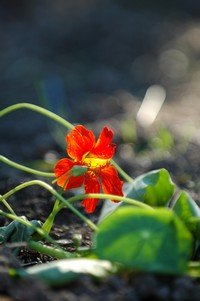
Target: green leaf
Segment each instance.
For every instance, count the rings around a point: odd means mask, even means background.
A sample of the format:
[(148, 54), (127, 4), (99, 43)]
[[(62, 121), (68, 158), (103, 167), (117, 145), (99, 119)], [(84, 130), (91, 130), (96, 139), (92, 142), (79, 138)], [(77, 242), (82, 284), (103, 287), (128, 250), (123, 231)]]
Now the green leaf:
[(130, 188), (130, 190), (127, 195), (127, 197), (138, 200), (147, 204), (151, 206), (165, 206), (170, 200), (174, 192), (175, 185), (174, 184), (171, 179), (169, 174), (168, 171), (162, 168), (162, 169), (152, 171), (137, 177)]
[(4, 227), (0, 227), (0, 244), (4, 243), (5, 239), (6, 229), (7, 228), (5, 225)]
[(106, 218), (100, 223), (98, 232), (96, 238), (96, 253), (100, 259), (108, 260), (122, 264), (125, 268), (131, 268), (135, 270), (174, 274), (182, 273), (187, 269), (187, 264), (192, 252), (192, 236), (185, 226), (173, 212), (167, 209), (146, 210), (129, 206), (125, 206), (116, 210), (113, 214)]
[[(11, 223), (6, 226), (2, 227), (0, 227), (0, 243), (4, 244), (7, 243), (14, 243), (27, 241), (29, 240), (31, 236), (35, 231), (33, 228), (29, 227), (28, 227), (17, 221), (12, 221)], [(41, 227), (41, 222), (36, 220), (32, 220), (31, 223), (34, 227)], [(19, 248), (14, 248), (13, 251), (16, 255), (19, 251)]]
[(58, 287), (71, 282), (79, 277), (84, 274), (91, 276), (95, 278), (103, 278), (109, 275), (110, 273), (115, 271), (114, 266), (108, 261), (96, 259), (84, 259), (78, 258), (80, 259), (73, 259), (59, 260), (31, 267), (25, 270), (19, 270), (18, 273), (21, 276), (25, 277), (29, 276), (33, 276), (44, 282), (48, 285), (55, 287)]
[(200, 209), (196, 203), (192, 198), (187, 192), (182, 191), (179, 196), (177, 200), (175, 202), (172, 208), (172, 209), (177, 215), (186, 225), (190, 231), (194, 234), (196, 233), (197, 229), (197, 224), (195, 223), (193, 218), (200, 218)]
[(195, 238), (199, 245), (200, 243), (200, 217), (191, 217), (186, 223), (186, 225), (190, 231), (191, 231)]
[[(124, 194), (126, 197), (134, 199), (145, 203), (151, 206), (163, 206), (167, 204), (171, 198), (174, 192), (174, 188), (175, 186), (171, 179), (169, 174), (167, 170), (163, 169), (158, 169), (160, 170), (155, 170), (142, 175), (136, 178), (133, 183), (125, 183), (124, 188)], [(116, 203), (106, 200), (103, 205), (98, 221), (101, 222), (105, 217), (109, 215), (113, 212), (120, 206), (128, 206), (123, 202)]]
[(198, 217), (191, 217), (188, 221), (187, 219), (186, 225), (193, 235), (194, 239), (194, 245), (193, 260), (198, 259), (199, 259), (200, 249), (200, 218)]
[(172, 209), (177, 215), (184, 223), (188, 229), (192, 234), (194, 239), (194, 243), (193, 258), (194, 260), (199, 252), (200, 246), (200, 209), (196, 203), (188, 193), (184, 191), (182, 191), (172, 207)]
[(80, 176), (86, 173), (88, 168), (86, 166), (74, 165), (70, 171), (70, 175), (75, 177)]

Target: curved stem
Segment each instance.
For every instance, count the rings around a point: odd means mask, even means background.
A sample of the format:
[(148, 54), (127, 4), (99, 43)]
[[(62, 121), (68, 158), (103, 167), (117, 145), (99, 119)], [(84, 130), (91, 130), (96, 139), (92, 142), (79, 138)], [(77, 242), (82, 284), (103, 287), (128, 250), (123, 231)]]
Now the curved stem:
[(57, 198), (54, 204), (52, 212), (51, 212), (43, 225), (42, 228), (46, 233), (50, 233), (52, 227), (54, 222), (54, 220), (59, 211), (64, 207), (60, 205), (60, 200), (58, 199)]
[(121, 174), (122, 177), (128, 182), (132, 182), (135, 180), (129, 176), (114, 160), (111, 160), (111, 162), (116, 169), (118, 170), (119, 174)]
[(68, 202), (71, 203), (76, 201), (81, 200), (85, 198), (91, 198), (104, 199), (108, 199), (118, 201), (122, 201), (128, 204), (133, 205), (137, 207), (140, 207), (146, 209), (154, 210), (152, 207), (146, 204), (136, 200), (129, 198), (125, 198), (127, 197), (113, 195), (109, 194), (104, 194), (90, 193), (88, 194), (83, 194), (74, 196), (68, 199)]
[(0, 195), (0, 200), (8, 210), (9, 210), (11, 214), (16, 215), (14, 211), (4, 198), (3, 199), (2, 195)]
[(61, 249), (56, 248), (44, 245), (38, 242), (31, 240), (27, 242), (29, 248), (30, 248), (37, 251), (38, 252), (58, 259), (63, 259), (74, 258), (79, 257), (74, 253), (70, 253)]
[(38, 180), (32, 180), (19, 185), (14, 188), (2, 196), (0, 198), (0, 202), (2, 199), (6, 199), (16, 192), (20, 190), (33, 185), (37, 185), (41, 186), (47, 190), (53, 195), (57, 198), (67, 207), (81, 219), (90, 226), (90, 228), (96, 231), (98, 230), (97, 226), (90, 220), (87, 218), (76, 209), (62, 196), (48, 184), (42, 181)]
[(25, 166), (17, 163), (13, 161), (12, 161), (5, 157), (1, 155), (0, 156), (0, 162), (2, 162), (10, 166), (15, 168), (26, 172), (29, 173), (40, 176), (45, 177), (55, 177), (54, 173), (50, 173), (36, 170)]
[(11, 112), (19, 109), (23, 109), (23, 108), (32, 110), (37, 112), (50, 118), (59, 123), (65, 127), (71, 130), (74, 126), (63, 118), (52, 112), (39, 106), (33, 104), (27, 103), (19, 103), (10, 106), (0, 111), (0, 117), (2, 117), (7, 114)]

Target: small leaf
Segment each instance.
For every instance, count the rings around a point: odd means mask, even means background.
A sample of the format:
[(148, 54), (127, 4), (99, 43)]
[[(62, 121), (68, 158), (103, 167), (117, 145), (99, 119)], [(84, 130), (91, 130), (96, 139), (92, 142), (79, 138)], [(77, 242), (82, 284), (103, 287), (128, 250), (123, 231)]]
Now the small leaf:
[(98, 232), (96, 238), (96, 252), (99, 258), (122, 264), (125, 268), (131, 268), (135, 270), (174, 274), (182, 273), (186, 270), (188, 261), (192, 252), (192, 236), (184, 225), (174, 213), (167, 209), (146, 210), (129, 206), (125, 206), (116, 210), (113, 214), (106, 218), (100, 223)]
[(196, 203), (188, 193), (184, 191), (182, 191), (172, 207), (172, 209), (177, 215), (184, 223), (188, 229), (192, 234), (194, 239), (194, 244), (193, 259), (199, 258), (200, 246), (200, 209)]
[(177, 215), (186, 225), (190, 231), (194, 234), (195, 234), (196, 230), (196, 226), (195, 222), (190, 222), (191, 218), (200, 218), (200, 209), (192, 198), (189, 194), (183, 191), (182, 191), (179, 196), (172, 208), (172, 209)]
[(194, 239), (194, 245), (193, 260), (198, 259), (199, 261), (200, 255), (200, 217), (192, 217), (187, 220), (186, 225), (187, 227), (193, 235)]
[(70, 175), (75, 177), (80, 176), (86, 173), (88, 168), (86, 166), (74, 165), (70, 171)]
[(116, 269), (114, 267), (109, 261), (94, 259), (84, 259), (78, 258), (80, 259), (75, 259), (59, 260), (31, 267), (25, 270), (18, 270), (18, 274), (24, 277), (28, 276), (33, 276), (44, 282), (48, 285), (55, 287), (61, 286), (65, 284), (73, 281), (79, 277), (83, 274), (91, 276), (95, 278), (103, 278), (107, 276)]
[(190, 231), (191, 231), (195, 238), (199, 243), (200, 245), (200, 217), (191, 217), (188, 221), (187, 219), (186, 225)]
[[(29, 227), (28, 227), (17, 221), (12, 221), (11, 223), (6, 226), (2, 227), (0, 227), (0, 243), (4, 243), (2, 244), (8, 243), (12, 243), (28, 241), (29, 240), (31, 236), (35, 231), (33, 228)], [(32, 220), (31, 223), (34, 227), (41, 227), (41, 222), (36, 220)], [(16, 255), (19, 251), (19, 248), (14, 248), (13, 251)]]
[(133, 183), (131, 188), (127, 195), (127, 197), (138, 200), (147, 204), (151, 206), (165, 206), (170, 200), (174, 192), (174, 188), (175, 186), (171, 179), (169, 174), (167, 170), (163, 169), (158, 169), (160, 170), (155, 170), (142, 175), (142, 176), (137, 177)]
[[(169, 201), (173, 194), (175, 185), (173, 184), (168, 172), (164, 168), (159, 170), (155, 170), (142, 175), (136, 178), (133, 183), (125, 183), (123, 188), (124, 196), (143, 202), (151, 206), (161, 206), (165, 205)], [(124, 206), (127, 204), (124, 202), (120, 202), (116, 203), (109, 201), (111, 200), (106, 200), (103, 205), (98, 221), (98, 223), (102, 221), (105, 217), (109, 215), (113, 212), (120, 206)]]
[(7, 228), (5, 225), (4, 227), (0, 227), (0, 244), (4, 243), (5, 239), (5, 236)]

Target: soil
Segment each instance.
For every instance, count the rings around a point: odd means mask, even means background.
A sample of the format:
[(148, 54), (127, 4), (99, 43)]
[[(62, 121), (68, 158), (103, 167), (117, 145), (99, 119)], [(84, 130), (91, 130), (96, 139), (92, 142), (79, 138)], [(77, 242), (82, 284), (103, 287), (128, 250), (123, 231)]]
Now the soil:
[[(151, 6), (138, 3), (135, 10), (131, 0), (125, 5), (120, 1), (92, 5), (92, 1), (85, 1), (79, 12), (71, 1), (59, 1), (60, 7), (55, 6), (55, 1), (44, 1), (42, 5), (35, 1), (30, 1), (31, 5), (21, 0), (19, 6), (3, 0), (0, 20), (4, 43), (0, 51), (1, 57), (1, 107), (29, 99), (34, 103), (41, 105), (37, 91), (38, 78), (42, 78), (40, 83), (49, 97), (48, 106), (55, 112), (62, 108), (62, 114), (75, 123), (81, 123), (90, 126), (97, 134), (104, 123), (109, 125), (115, 130), (115, 142), (118, 146), (115, 159), (133, 178), (147, 171), (163, 167), (168, 170), (177, 186), (188, 191), (200, 206), (200, 155), (199, 116), (200, 112), (199, 95), (199, 44), (198, 1), (179, 1), (174, 1), (173, 14), (167, 9), (167, 15), (155, 0)], [(25, 267), (50, 261), (55, 259), (23, 247), (17, 257), (12, 254), (12, 249), (0, 245), (0, 301), (59, 301), (122, 300), (141, 301), (146, 300), (199, 301), (200, 293), (200, 281), (189, 277), (175, 277), (143, 273), (126, 276), (113, 275), (100, 282), (96, 282), (90, 278), (85, 276), (58, 289), (52, 289), (34, 279), (15, 279), (9, 276), (8, 271), (10, 267)], [(66, 154), (61, 145), (64, 141), (65, 131), (58, 129), (33, 112), (17, 112), (2, 119), (0, 128), (1, 154), (16, 162), (40, 169), (46, 168), (48, 162), (62, 157)], [(34, 186), (17, 193), (8, 200), (16, 213), (30, 219), (38, 219), (43, 222), (50, 212), (54, 203), (54, 198), (42, 188)], [(81, 246), (90, 246), (92, 231), (66, 208), (57, 215), (51, 236), (69, 252), (74, 252), (74, 234), (81, 235)], [(155, 122), (150, 127), (146, 128), (136, 123), (137, 113), (147, 88), (154, 83), (162, 85), (167, 93), (167, 98)], [(23, 182), (36, 178), (1, 164), (0, 183), (0, 195)], [(175, 140), (170, 147), (161, 147), (155, 146), (162, 125)], [(101, 202), (95, 213), (89, 217), (96, 223), (101, 209)], [(6, 225), (8, 220), (0, 216), (0, 226)], [(76, 207), (83, 212), (81, 205), (77, 202)], [(51, 84), (55, 89), (49, 91)], [(60, 82), (66, 89), (60, 88)], [(74, 1), (80, 5), (82, 1)]]

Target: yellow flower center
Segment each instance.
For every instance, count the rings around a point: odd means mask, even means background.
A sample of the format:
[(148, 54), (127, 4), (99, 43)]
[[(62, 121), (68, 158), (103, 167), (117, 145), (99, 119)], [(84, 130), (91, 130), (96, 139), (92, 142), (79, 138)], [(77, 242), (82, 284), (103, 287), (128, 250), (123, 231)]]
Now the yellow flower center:
[(92, 154), (87, 154), (83, 157), (82, 164), (87, 166), (92, 169), (100, 168), (106, 166), (108, 164), (109, 160), (110, 159), (101, 159), (103, 158), (92, 157)]

